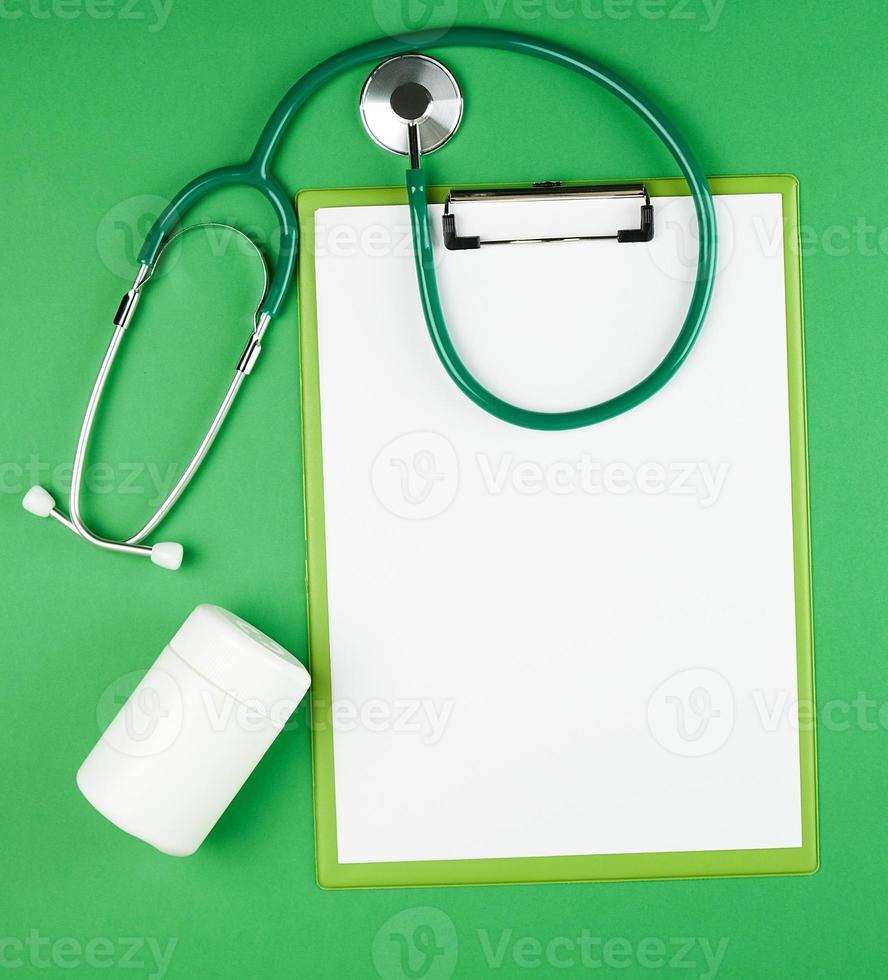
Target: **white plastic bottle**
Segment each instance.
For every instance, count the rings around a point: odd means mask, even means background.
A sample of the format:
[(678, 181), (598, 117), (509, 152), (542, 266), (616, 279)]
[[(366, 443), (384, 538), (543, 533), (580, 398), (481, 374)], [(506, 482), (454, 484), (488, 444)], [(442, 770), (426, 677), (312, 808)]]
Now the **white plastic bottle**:
[(76, 774), (78, 786), (89, 802), (117, 826), (166, 853), (178, 856), (192, 855), (206, 837), (305, 695), (310, 683), (308, 672), (294, 656), (245, 621), (217, 606), (199, 605), (189, 616), (120, 710)]

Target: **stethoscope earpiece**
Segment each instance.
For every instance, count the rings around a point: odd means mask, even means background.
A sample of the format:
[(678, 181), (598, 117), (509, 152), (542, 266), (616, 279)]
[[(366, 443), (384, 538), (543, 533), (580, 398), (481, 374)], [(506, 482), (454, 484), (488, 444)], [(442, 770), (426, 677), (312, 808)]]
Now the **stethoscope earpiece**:
[[(52, 517), (64, 526), (76, 533), (80, 533), (77, 527), (57, 509), (55, 499), (46, 489), (39, 485), (34, 485), (27, 492), (22, 500), (22, 506), (30, 513), (41, 518)], [(181, 566), (184, 555), (183, 545), (176, 542), (158, 542), (142, 549), (156, 566), (171, 570), (178, 570)]]

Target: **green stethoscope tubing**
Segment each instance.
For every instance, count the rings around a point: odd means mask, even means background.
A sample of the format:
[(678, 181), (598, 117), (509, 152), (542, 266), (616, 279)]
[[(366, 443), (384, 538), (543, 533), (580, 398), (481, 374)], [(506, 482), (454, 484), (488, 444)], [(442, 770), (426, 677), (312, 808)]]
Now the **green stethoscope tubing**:
[(280, 228), (280, 246), (273, 277), (259, 312), (272, 317), (278, 313), (292, 282), (298, 245), (297, 219), (291, 198), (270, 172), (271, 163), (294, 116), (310, 97), (339, 74), (367, 62), (418, 51), (426, 47), (482, 46), (532, 55), (578, 72), (618, 97), (640, 116), (668, 148), (687, 181), (693, 199), (698, 227), (699, 247), (695, 284), (687, 314), (675, 341), (658, 365), (641, 381), (620, 394), (592, 406), (569, 411), (541, 412), (513, 405), (486, 389), (472, 374), (459, 356), (448, 332), (437, 285), (424, 172), (421, 167), (408, 169), (406, 180), (420, 298), (432, 343), (444, 369), (460, 390), (478, 406), (501, 420), (527, 428), (550, 431), (577, 428), (607, 420), (639, 405), (662, 388), (682, 366), (698, 336), (709, 308), (716, 274), (717, 227), (713, 201), (704, 171), (676, 128), (641, 92), (608, 68), (579, 53), (559, 45), (517, 33), (492, 29), (454, 27), (443, 33), (439, 29), (379, 39), (340, 52), (309, 71), (285, 95), (266, 124), (249, 160), (242, 165), (215, 169), (195, 179), (179, 192), (152, 226), (138, 258), (143, 265), (153, 265), (165, 240), (188, 210), (211, 191), (231, 185), (249, 185), (264, 195), (275, 210)]

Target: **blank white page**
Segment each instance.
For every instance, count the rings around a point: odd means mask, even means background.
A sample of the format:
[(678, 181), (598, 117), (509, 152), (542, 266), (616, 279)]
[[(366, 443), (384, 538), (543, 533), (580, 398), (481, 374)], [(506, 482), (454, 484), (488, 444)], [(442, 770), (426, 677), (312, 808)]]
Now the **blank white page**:
[[(717, 198), (722, 256), (712, 310), (689, 360), (663, 391), (630, 413), (591, 428), (559, 433), (526, 431), (488, 416), (457, 391), (434, 355), (418, 301), (406, 207), (325, 208), (316, 212), (316, 271), (338, 851), (339, 863), (792, 847), (801, 845), (799, 740), (785, 708), (797, 697), (784, 272), (780, 195), (761, 194)], [(656, 235), (651, 244), (582, 243), (503, 246), (447, 253), (440, 242), (440, 207), (432, 208), (442, 301), (454, 339), (469, 366), (493, 391), (530, 407), (561, 410), (599, 401), (638, 381), (660, 360), (678, 331), (690, 297), (696, 233), (690, 198), (655, 198)], [(480, 204), (460, 212), (460, 223), (486, 233), (525, 214), (557, 227), (559, 203)], [(612, 228), (638, 225), (638, 203), (597, 204), (588, 219)]]

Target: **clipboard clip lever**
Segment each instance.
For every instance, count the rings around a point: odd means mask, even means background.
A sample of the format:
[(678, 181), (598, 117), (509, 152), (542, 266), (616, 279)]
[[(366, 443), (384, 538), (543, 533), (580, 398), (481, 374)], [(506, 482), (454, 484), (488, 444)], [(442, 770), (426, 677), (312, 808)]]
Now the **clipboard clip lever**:
[[(558, 181), (535, 182), (530, 187), (451, 190), (447, 198), (442, 219), (444, 244), (448, 250), (470, 250), (490, 245), (545, 243), (575, 241), (615, 241), (619, 243), (643, 243), (652, 241), (654, 232), (653, 208), (645, 184), (565, 185)], [(479, 236), (460, 236), (456, 229), (456, 217), (451, 209), (453, 204), (489, 201), (573, 200), (610, 199), (617, 198), (637, 198), (642, 202), (640, 208), (640, 226), (636, 228), (619, 230), (612, 234), (498, 239), (484, 239)]]

